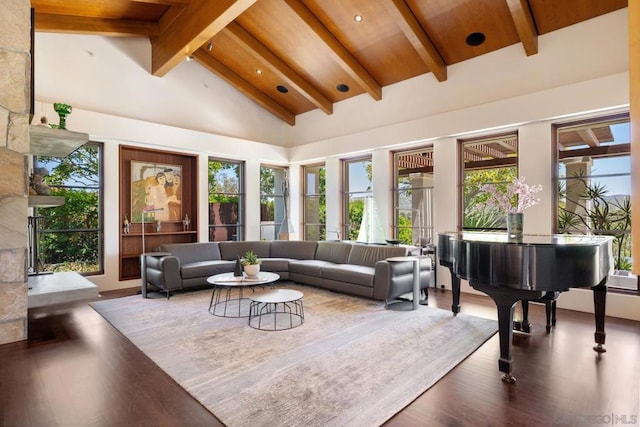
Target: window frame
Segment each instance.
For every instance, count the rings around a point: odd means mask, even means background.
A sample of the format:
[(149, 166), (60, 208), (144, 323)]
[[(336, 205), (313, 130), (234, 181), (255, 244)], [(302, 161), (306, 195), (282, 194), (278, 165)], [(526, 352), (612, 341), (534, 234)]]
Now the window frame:
[[(321, 170), (325, 170), (325, 183), (326, 181), (326, 165), (323, 161), (322, 163), (318, 163), (301, 166), (302, 181), (301, 194), (302, 230), (302, 239), (307, 241), (310, 237), (306, 227), (317, 227), (318, 229), (317, 233), (318, 239), (312, 239), (315, 240), (326, 240), (326, 187), (321, 190), (320, 179)], [(318, 198), (318, 206), (322, 205), (322, 200), (324, 197), (325, 211), (325, 215), (324, 222), (311, 223), (307, 222), (307, 200), (310, 198)], [(317, 168), (317, 173), (314, 174), (318, 177), (318, 182), (316, 186), (318, 193), (308, 193), (308, 170)], [(320, 220), (323, 218), (317, 218)]]
[[(631, 168), (630, 164), (628, 173), (594, 173), (590, 170), (588, 174), (580, 177), (560, 177), (561, 148), (560, 135), (563, 130), (576, 130), (582, 128), (592, 129), (598, 125), (613, 125), (626, 123), (631, 126), (630, 116), (629, 112), (620, 113), (552, 124), (553, 160), (554, 164), (553, 171), (553, 226), (554, 233), (562, 233), (568, 230), (560, 228), (560, 203), (562, 194), (559, 189), (562, 182), (568, 182), (578, 179), (583, 179), (599, 181), (600, 179), (627, 177), (630, 188), (632, 186)], [(619, 148), (605, 149), (609, 153), (591, 155), (592, 161), (599, 159), (609, 159), (627, 157), (631, 160), (631, 132), (629, 132), (628, 139), (629, 151), (624, 151)], [(608, 286), (611, 291), (619, 293), (627, 293), (640, 294), (640, 276), (636, 276), (635, 289), (616, 285), (610, 280)], [(600, 230), (596, 230), (585, 225), (584, 233), (605, 234)], [(629, 222), (628, 238), (629, 251), (633, 250), (630, 241), (632, 233), (631, 225)], [(582, 157), (591, 148), (580, 148), (581, 152), (574, 157)], [(629, 203), (632, 202), (631, 188), (629, 190)], [(615, 143), (608, 147), (616, 147)], [(582, 226), (576, 230), (581, 231)], [(607, 198), (606, 192), (603, 196)], [(631, 258), (631, 251), (628, 256)], [(611, 187), (606, 190), (611, 191)], [(618, 147), (622, 147), (621, 143)], [(570, 152), (571, 150), (563, 150)]]
[[(289, 167), (280, 165), (260, 164), (260, 183), (259, 187), (260, 191), (260, 240), (279, 240), (279, 232), (285, 219), (285, 203), (289, 203), (285, 199), (284, 191), (278, 193), (278, 186), (276, 185), (278, 181), (278, 174), (274, 172), (274, 180), (273, 193), (266, 192), (263, 188), (262, 175), (264, 169), (270, 169), (276, 171), (282, 171), (281, 183), (288, 179), (289, 171)], [(273, 221), (263, 220), (263, 199), (273, 199)], [(270, 234), (264, 232), (268, 227), (273, 227), (273, 239), (266, 239)]]
[[(457, 229), (460, 231), (465, 230), (480, 231), (478, 230), (493, 231), (506, 231), (506, 214), (502, 216), (496, 215), (495, 217), (501, 226), (485, 227), (465, 227), (466, 215), (465, 194), (466, 186), (465, 179), (467, 170), (465, 160), (465, 145), (488, 143), (498, 140), (505, 140), (511, 138), (515, 138), (515, 155), (511, 156), (507, 155), (503, 160), (492, 159), (497, 163), (504, 163), (504, 165), (495, 167), (479, 167), (474, 170), (488, 170), (515, 167), (515, 173), (509, 178), (514, 179), (519, 176), (519, 134), (517, 130), (507, 130), (507, 131), (494, 134), (481, 135), (469, 138), (459, 139), (457, 143), (459, 172), (458, 185), (458, 221)], [(506, 181), (487, 181), (482, 184), (506, 185), (510, 183), (510, 180)], [(509, 166), (510, 161), (505, 159), (511, 159), (515, 157), (515, 166)], [(490, 161), (492, 160), (480, 160), (477, 162)]]
[[(392, 216), (393, 220), (393, 239), (402, 240), (402, 244), (434, 243), (435, 231), (435, 226), (433, 222), (433, 196), (434, 188), (433, 184), (435, 167), (434, 148), (432, 144), (427, 146), (392, 152), (393, 176), (392, 190), (393, 206)], [(409, 170), (409, 177), (414, 173), (426, 173), (431, 175), (432, 185), (407, 188), (400, 188), (400, 168)], [(411, 206), (401, 207), (401, 192), (412, 192), (416, 190), (425, 192), (421, 206), (414, 208), (413, 198), (411, 200)], [(420, 155), (426, 159), (421, 161), (424, 165), (411, 168), (403, 168), (398, 164), (403, 161), (402, 156)], [(411, 217), (411, 225), (402, 227), (398, 224), (401, 217)], [(414, 224), (413, 218), (415, 209), (419, 209), (422, 217)], [(407, 236), (401, 231), (405, 229), (411, 230), (411, 238)]]
[[(246, 223), (245, 218), (245, 178), (246, 168), (245, 161), (230, 159), (213, 157), (209, 157), (207, 163), (209, 171), (209, 165), (213, 162), (228, 164), (237, 166), (238, 170), (237, 176), (238, 182), (238, 193), (224, 192), (212, 192), (210, 178), (209, 174), (207, 179), (208, 187), (208, 195), (207, 199), (208, 209), (208, 237), (209, 241), (216, 241), (215, 236), (212, 232), (215, 227), (222, 227), (226, 228), (235, 227), (236, 231), (235, 238), (230, 240), (240, 241), (244, 240)], [(238, 197), (237, 208), (237, 218), (238, 222), (235, 224), (211, 224), (211, 214), (212, 204), (211, 199), (212, 195), (219, 195), (225, 197)]]
[[(97, 233), (97, 257), (98, 269), (93, 271), (80, 272), (76, 269), (72, 270), (56, 270), (59, 271), (74, 271), (84, 276), (104, 275), (105, 271), (104, 244), (104, 143), (95, 141), (87, 141), (80, 149), (84, 147), (96, 147), (98, 155), (98, 184), (94, 186), (81, 185), (53, 184), (49, 183), (52, 190), (65, 189), (76, 189), (80, 190), (85, 189), (96, 190), (98, 195), (97, 210), (97, 227), (88, 229), (83, 228), (69, 229), (50, 229), (34, 226), (33, 234), (33, 238), (38, 246), (37, 253), (38, 258), (42, 255), (42, 251), (40, 243), (41, 234), (55, 233), (55, 234), (88, 233), (93, 232)], [(44, 158), (60, 159), (64, 159), (68, 157), (48, 156), (33, 156), (32, 161), (33, 167), (39, 167), (40, 160)], [(41, 209), (57, 209), (55, 208), (44, 208), (35, 206), (33, 208), (34, 218), (45, 217), (47, 216), (42, 214)], [(40, 274), (38, 263), (39, 259), (35, 259), (34, 273)], [(38, 225), (40, 221), (36, 221), (34, 225)]]
[(351, 196), (359, 194), (366, 194), (372, 198), (373, 196), (373, 182), (369, 180), (370, 188), (368, 191), (349, 191), (349, 165), (362, 162), (364, 163), (369, 162), (373, 168), (372, 155), (367, 155), (340, 160), (342, 164), (341, 171), (341, 227), (340, 225), (341, 235), (343, 240), (351, 240), (350, 236), (351, 236), (350, 230), (351, 226), (350, 219), (350, 211), (349, 211)]

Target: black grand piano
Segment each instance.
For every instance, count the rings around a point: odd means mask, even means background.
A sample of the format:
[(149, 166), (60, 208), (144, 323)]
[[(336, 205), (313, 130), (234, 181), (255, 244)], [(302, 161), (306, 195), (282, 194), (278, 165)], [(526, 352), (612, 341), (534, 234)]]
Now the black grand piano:
[(506, 233), (472, 232), (447, 232), (438, 235), (438, 247), (440, 263), (451, 271), (453, 297), (452, 312), (456, 315), (460, 309), (460, 279), (466, 279), (473, 288), (489, 295), (497, 305), (500, 348), (499, 370), (504, 373), (502, 379), (506, 382), (515, 382), (512, 372), (511, 349), (513, 334), (513, 313), (515, 304), (519, 301), (539, 300), (545, 293), (566, 291), (570, 288), (589, 288), (593, 289), (596, 332), (594, 351), (604, 352), (605, 330), (606, 280), (613, 266), (612, 251), (612, 237), (603, 236), (551, 235), (526, 235), (519, 239), (510, 238)]

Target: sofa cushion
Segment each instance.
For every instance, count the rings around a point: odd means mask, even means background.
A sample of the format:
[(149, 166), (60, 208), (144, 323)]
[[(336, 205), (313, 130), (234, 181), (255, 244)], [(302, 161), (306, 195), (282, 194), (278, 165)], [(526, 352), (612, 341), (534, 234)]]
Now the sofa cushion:
[(221, 258), (225, 260), (235, 260), (239, 257), (242, 258), (247, 251), (252, 251), (260, 258), (266, 258), (270, 257), (270, 246), (271, 242), (267, 241), (223, 241), (219, 242)]
[(347, 263), (356, 265), (374, 267), (378, 261), (391, 257), (406, 255), (406, 248), (398, 246), (354, 244), (350, 252)]
[(315, 259), (317, 245), (317, 241), (298, 241), (276, 240), (271, 242), (270, 257), (275, 258), (307, 259)]
[(262, 271), (279, 272), (289, 272), (289, 266), (290, 258), (262, 258), (261, 269)]
[(235, 263), (234, 261), (225, 261), (220, 260), (216, 261), (201, 261), (183, 264), (181, 266), (181, 275), (183, 279), (202, 277), (206, 277), (214, 275), (228, 272), (233, 270)]
[(323, 241), (319, 241), (317, 246), (315, 259), (329, 262), (339, 264), (347, 263), (348, 259), (353, 243), (347, 242)]
[(221, 258), (220, 250), (217, 242), (203, 242), (199, 243), (187, 243), (165, 244), (160, 246), (160, 250), (168, 252), (177, 257), (180, 261), (181, 265), (187, 264), (193, 262), (203, 261), (220, 260)]
[(374, 267), (346, 264), (337, 264), (333, 265), (328, 265), (321, 267), (322, 278), (334, 281), (350, 283), (369, 287), (373, 287), (374, 283), (375, 271)]
[(334, 265), (330, 261), (316, 260), (289, 260), (289, 272), (307, 276), (321, 277), (321, 271), (322, 267)]

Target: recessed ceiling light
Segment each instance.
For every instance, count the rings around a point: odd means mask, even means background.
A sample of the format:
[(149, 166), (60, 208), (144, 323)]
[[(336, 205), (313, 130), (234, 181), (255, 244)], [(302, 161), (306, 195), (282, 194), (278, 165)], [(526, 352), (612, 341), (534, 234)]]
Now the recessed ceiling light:
[(361, 15), (357, 14), (353, 16), (355, 17), (353, 18), (355, 22), (362, 22), (363, 18)]
[(260, 75), (262, 74), (262, 70), (260, 69), (256, 69), (256, 74)]
[(470, 46), (478, 46), (484, 43), (486, 39), (486, 35), (480, 32), (475, 32), (470, 34), (469, 34), (466, 39), (466, 43)]
[(336, 87), (336, 89), (340, 92), (346, 93), (347, 92), (350, 90), (349, 86), (345, 84), (338, 84)]
[(284, 94), (289, 92), (288, 88), (282, 85), (278, 85), (276, 88), (279, 92)]

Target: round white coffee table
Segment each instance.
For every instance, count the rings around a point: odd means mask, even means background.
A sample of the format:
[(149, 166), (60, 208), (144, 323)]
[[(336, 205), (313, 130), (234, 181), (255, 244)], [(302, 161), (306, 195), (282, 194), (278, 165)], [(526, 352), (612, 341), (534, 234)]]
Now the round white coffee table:
[(271, 331), (276, 331), (290, 329), (300, 326), (304, 322), (303, 293), (297, 290), (285, 289), (273, 289), (254, 293), (250, 296), (249, 325), (255, 329)]
[(248, 299), (244, 294), (245, 289), (249, 289), (253, 292), (255, 286), (263, 286), (277, 281), (280, 277), (278, 274), (270, 272), (260, 272), (254, 279), (246, 276), (236, 277), (230, 272), (207, 277), (207, 282), (213, 285), (212, 294), (210, 302), (209, 311), (212, 315), (223, 317), (248, 317)]

